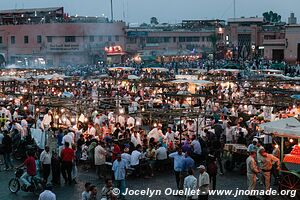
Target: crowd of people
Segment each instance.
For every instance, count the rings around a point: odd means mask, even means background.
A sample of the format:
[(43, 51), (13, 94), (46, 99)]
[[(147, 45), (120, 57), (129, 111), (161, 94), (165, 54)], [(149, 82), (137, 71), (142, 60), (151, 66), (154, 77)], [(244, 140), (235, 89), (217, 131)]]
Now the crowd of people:
[[(116, 199), (111, 190), (115, 187), (121, 191), (120, 199), (126, 187), (126, 181), (129, 176), (148, 179), (154, 178), (162, 171), (173, 169), (178, 190), (200, 188), (202, 192), (199, 199), (208, 199), (208, 189), (218, 189), (217, 177), (224, 174), (224, 145), (229, 144), (242, 144), (248, 147), (249, 157), (246, 162), (249, 190), (254, 190), (256, 186), (256, 177), (265, 184), (266, 190), (270, 189), (270, 177), (271, 171), (275, 178), (278, 178), (279, 157), (277, 141), (268, 134), (262, 134), (258, 129), (258, 124), (283, 118), (283, 114), (276, 110), (270, 111), (268, 107), (227, 103), (223, 104), (218, 102), (215, 97), (219, 100), (234, 101), (248, 97), (254, 102), (256, 97), (251, 97), (250, 85), (232, 84), (223, 84), (219, 83), (211, 87), (200, 87), (196, 94), (204, 95), (192, 103), (185, 98), (168, 98), (162, 95), (166, 90), (161, 88), (157, 91), (150, 87), (144, 87), (140, 84), (123, 84), (112, 81), (103, 81), (96, 83), (80, 81), (75, 84), (65, 82), (66, 87), (70, 84), (75, 86), (68, 90), (76, 100), (86, 97), (97, 98), (97, 87), (106, 89), (104, 95), (110, 98), (118, 96), (119, 100), (129, 104), (127, 111), (119, 112), (123, 108), (118, 101), (114, 111), (102, 109), (103, 111), (89, 110), (82, 114), (74, 121), (62, 110), (59, 117), (56, 110), (47, 107), (41, 108), (35, 107), (34, 102), (24, 101), (20, 98), (13, 99), (9, 105), (4, 104), (0, 107), (1, 123), (0, 143), (6, 170), (15, 169), (10, 157), (15, 151), (20, 141), (25, 141), (26, 145), (34, 143), (32, 130), (39, 130), (45, 139), (44, 145), (40, 145), (40, 151), (28, 151), (24, 164), (27, 169), (21, 178), (25, 190), (30, 190), (31, 185), (27, 178), (36, 175), (40, 176), (47, 187), (47, 193), (52, 195), (50, 183), (54, 185), (62, 184), (61, 179), (67, 185), (76, 184), (79, 168), (95, 170), (96, 177), (105, 181), (105, 186), (97, 194), (97, 187), (90, 183), (86, 183), (85, 190), (82, 194), (82, 199), (86, 200), (99, 198)], [(136, 114), (143, 110), (155, 110), (155, 112), (164, 112), (182, 109), (191, 109), (198, 106), (199, 117), (193, 118), (185, 117), (177, 124), (173, 118), (168, 125), (158, 118), (154, 124), (142, 123), (147, 120)], [(137, 67), (132, 74), (140, 75), (156, 78), (158, 71), (146, 72)], [(285, 108), (284, 113), (294, 116), (299, 114), (296, 106)], [(175, 87), (170, 87), (167, 91), (187, 91), (186, 85), (179, 85)], [(42, 93), (48, 95), (54, 95), (58, 92), (51, 87)], [(205, 68), (205, 62), (193, 62), (194, 67)], [(179, 68), (187, 66), (191, 62), (183, 62), (178, 64)], [(200, 175), (198, 180), (195, 176), (195, 171), (198, 167)], [(172, 63), (165, 63), (165, 67), (170, 68), (174, 67)], [(198, 198), (194, 195), (187, 195), (188, 200)], [(43, 97), (38, 97), (34, 100), (43, 102)], [(119, 76), (128, 76), (127, 72), (122, 72)], [(176, 70), (169, 75), (177, 74)]]

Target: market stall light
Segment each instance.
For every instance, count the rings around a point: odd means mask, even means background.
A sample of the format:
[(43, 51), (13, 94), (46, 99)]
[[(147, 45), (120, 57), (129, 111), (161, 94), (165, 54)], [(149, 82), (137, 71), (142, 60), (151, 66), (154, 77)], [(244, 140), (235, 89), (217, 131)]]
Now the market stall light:
[(75, 118), (71, 118), (71, 122), (75, 122)]
[(55, 119), (59, 119), (59, 116), (57, 115), (55, 115)]
[(277, 145), (276, 143), (275, 148), (277, 148), (278, 150), (279, 146), (278, 143)]
[(88, 122), (88, 118), (86, 118), (85, 117), (84, 122)]
[(124, 114), (124, 109), (122, 108), (118, 110), (120, 111), (119, 112), (120, 114)]
[(36, 112), (39, 112), (39, 108), (36, 108)]
[(24, 106), (24, 110), (27, 110), (27, 106)]
[(63, 107), (61, 110), (61, 113), (64, 113), (65, 111), (65, 109)]
[(142, 112), (146, 111), (145, 110), (145, 108), (142, 108)]
[(153, 126), (156, 127), (157, 127), (157, 123), (154, 123)]
[(289, 142), (292, 143), (295, 141), (291, 138), (290, 140), (289, 138)]

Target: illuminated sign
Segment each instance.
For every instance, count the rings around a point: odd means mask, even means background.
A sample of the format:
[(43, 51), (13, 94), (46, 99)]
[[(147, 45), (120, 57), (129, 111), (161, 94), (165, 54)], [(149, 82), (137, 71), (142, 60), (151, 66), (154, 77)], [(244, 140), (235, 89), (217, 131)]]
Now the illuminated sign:
[(105, 51), (107, 55), (121, 55), (125, 54), (123, 51), (122, 47), (120, 46), (108, 46), (110, 47), (105, 47)]

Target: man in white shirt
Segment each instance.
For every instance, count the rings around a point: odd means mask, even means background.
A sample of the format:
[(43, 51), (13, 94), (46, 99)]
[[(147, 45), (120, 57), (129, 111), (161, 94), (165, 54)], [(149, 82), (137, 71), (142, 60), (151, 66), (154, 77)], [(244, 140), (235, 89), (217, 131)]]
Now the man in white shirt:
[(138, 176), (140, 175), (140, 160), (142, 157), (142, 147), (141, 145), (137, 145), (136, 148), (137, 149), (133, 151), (131, 155), (131, 159), (130, 161), (131, 167), (135, 169), (137, 177)]
[(134, 118), (130, 116), (127, 120), (127, 125), (128, 125), (132, 124), (134, 127), (135, 123), (135, 119)]
[(49, 110), (47, 114), (45, 115), (44, 116), (42, 121), (41, 126), (43, 130), (47, 130), (50, 126), (51, 121), (52, 123), (52, 117), (51, 113), (52, 114), (50, 110)]
[(129, 148), (125, 148), (124, 151), (125, 152), (121, 154), (121, 158), (126, 161), (127, 167), (128, 169), (130, 167), (131, 155), (127, 152), (129, 152)]
[(51, 157), (52, 157), (49, 146), (45, 146), (45, 150), (41, 153), (40, 157), (40, 161), (42, 165), (43, 176), (43, 180), (46, 184), (47, 183), (49, 175), (50, 175), (51, 163)]
[(172, 142), (173, 143), (172, 148), (173, 150), (175, 147), (175, 134), (172, 130), (170, 126), (169, 128), (168, 126), (167, 131), (165, 135), (166, 142), (169, 148), (169, 144)]
[(200, 172), (198, 183), (199, 188), (200, 192), (199, 199), (207, 200), (208, 198), (209, 185), (210, 183), (209, 179), (209, 175), (206, 171), (206, 169), (204, 165), (200, 165), (198, 168)]
[(44, 192), (43, 192), (39, 195), (39, 199), (37, 200), (56, 200), (56, 195), (52, 192), (52, 188), (51, 184), (47, 184), (45, 188)]
[(125, 117), (121, 115), (118, 117), (118, 121), (121, 125), (122, 126), (126, 125), (125, 124)]
[(190, 138), (194, 135), (195, 135), (196, 131), (196, 127), (193, 120), (188, 120), (187, 127), (188, 134)]
[(100, 116), (101, 115), (97, 114), (94, 120), (94, 124), (96, 125), (97, 123), (100, 127), (101, 125), (100, 120)]
[(92, 136), (92, 138), (95, 138), (96, 133), (96, 129), (94, 128), (93, 123), (89, 123), (88, 127), (87, 134)]
[(25, 134), (26, 134), (24, 131), (23, 127), (18, 123), (15, 121), (11, 122), (13, 123), (12, 130), (14, 129), (18, 130), (18, 131), (20, 134), (22, 138), (26, 136)]
[(96, 174), (97, 174), (99, 179), (103, 178), (104, 177), (105, 169), (106, 156), (107, 154), (106, 150), (104, 148), (104, 144), (101, 140), (96, 147), (95, 150), (94, 155), (96, 170)]
[(64, 145), (66, 141), (67, 142), (70, 144), (70, 145), (74, 143), (73, 140), (72, 136), (69, 134), (65, 134), (62, 139), (62, 145)]
[(233, 129), (228, 122), (227, 122), (225, 129), (226, 143), (230, 143), (228, 144), (232, 143), (233, 139)]
[(158, 141), (160, 137), (164, 137), (164, 136), (161, 129), (163, 127), (160, 125), (159, 124), (157, 128), (153, 128), (148, 134), (148, 138), (151, 139), (149, 138), (154, 138), (156, 142)]
[(18, 110), (20, 109), (16, 108), (13, 114), (13, 120), (18, 120), (19, 115)]
[(186, 194), (186, 198), (187, 200), (198, 199), (198, 198), (197, 194), (193, 194), (191, 193), (196, 193), (197, 189), (197, 179), (194, 175), (194, 173), (193, 169), (189, 169), (188, 174), (189, 174), (186, 178), (185, 176), (184, 183), (184, 190), (186, 191), (190, 191), (188, 192), (190, 193)]
[(21, 121), (21, 125), (23, 128), (25, 136), (26, 134), (27, 136), (28, 130), (28, 121), (27, 123), (26, 119), (22, 119)]
[(167, 154), (167, 149), (164, 147), (163, 147), (161, 143), (159, 143), (159, 147), (156, 151), (155, 153), (157, 166), (158, 170), (160, 170), (164, 168), (164, 166), (166, 163), (168, 157)]

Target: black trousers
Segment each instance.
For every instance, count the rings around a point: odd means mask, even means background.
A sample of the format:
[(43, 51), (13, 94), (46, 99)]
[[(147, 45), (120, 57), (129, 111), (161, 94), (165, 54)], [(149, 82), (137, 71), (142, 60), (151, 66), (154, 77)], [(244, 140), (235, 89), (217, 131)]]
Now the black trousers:
[(175, 172), (175, 176), (176, 180), (177, 188), (181, 190), (183, 189), (184, 179), (186, 177), (186, 173), (185, 172), (181, 172), (173, 171)]
[(44, 164), (42, 165), (43, 167), (43, 178), (46, 183), (47, 183), (48, 178), (50, 174), (51, 166), (50, 164)]
[(215, 190), (216, 190), (216, 175), (211, 175), (209, 174), (210, 179), (210, 183), (212, 183), (212, 189)]
[(72, 182), (72, 173), (71, 175), (72, 169), (72, 161), (63, 161), (62, 164), (61, 168), (62, 170), (62, 175), (66, 183), (67, 183), (71, 184)]

